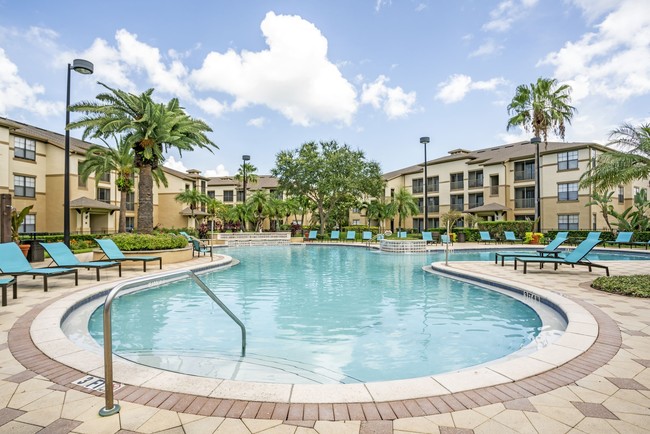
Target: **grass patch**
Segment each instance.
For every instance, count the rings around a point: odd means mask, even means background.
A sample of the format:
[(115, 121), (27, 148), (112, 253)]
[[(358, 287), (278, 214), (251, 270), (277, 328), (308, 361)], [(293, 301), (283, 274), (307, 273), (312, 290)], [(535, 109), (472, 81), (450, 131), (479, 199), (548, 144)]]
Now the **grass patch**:
[(629, 276), (613, 276), (607, 277), (605, 276), (596, 278), (591, 286), (596, 289), (611, 293), (637, 297), (650, 298), (650, 275), (631, 275)]

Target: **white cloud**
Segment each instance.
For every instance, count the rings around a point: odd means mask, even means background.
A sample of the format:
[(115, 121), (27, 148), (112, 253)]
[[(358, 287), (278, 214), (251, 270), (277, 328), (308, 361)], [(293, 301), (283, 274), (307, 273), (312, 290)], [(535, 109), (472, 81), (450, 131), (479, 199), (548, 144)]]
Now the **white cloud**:
[(17, 109), (22, 109), (43, 116), (57, 116), (64, 112), (65, 106), (63, 103), (40, 100), (39, 96), (45, 93), (44, 86), (37, 84), (30, 84), (21, 77), (17, 66), (7, 56), (3, 48), (0, 47), (0, 114), (6, 116), (10, 110)]
[(184, 173), (188, 170), (185, 166), (182, 161), (177, 161), (175, 160), (174, 156), (169, 156), (167, 160), (163, 163), (164, 166)]
[(447, 81), (438, 84), (439, 90), (435, 97), (446, 104), (454, 103), (460, 101), (472, 90), (495, 90), (499, 85), (506, 84), (506, 80), (501, 77), (497, 77), (486, 81), (473, 81), (471, 77), (463, 74), (456, 74), (449, 77)]
[(381, 74), (373, 83), (367, 84), (363, 84), (363, 88), (361, 98), (361, 103), (368, 104), (377, 109), (381, 108), (385, 112), (389, 119), (393, 119), (405, 116), (414, 111), (413, 106), (416, 100), (416, 92), (410, 92), (406, 93), (400, 86), (392, 88), (385, 85), (390, 79)]
[(531, 137), (531, 134), (523, 130), (518, 128), (515, 133), (510, 132), (500, 133), (496, 135), (497, 140), (503, 143), (512, 143), (529, 141)]
[(253, 104), (264, 105), (281, 113), (295, 124), (307, 126), (317, 122), (341, 122), (349, 125), (358, 108), (355, 87), (344, 78), (337, 67), (327, 57), (328, 41), (314, 25), (298, 16), (278, 15), (270, 11), (260, 25), (269, 49), (257, 52), (242, 50), (240, 54), (231, 49), (224, 53), (212, 52), (207, 55), (201, 68), (191, 73), (191, 80), (199, 89), (222, 92), (234, 96), (233, 109), (242, 109)]
[(571, 0), (572, 3), (583, 11), (583, 15), (590, 21), (592, 21), (600, 17), (604, 14), (614, 9), (620, 5), (621, 0)]
[(427, 9), (428, 5), (425, 3), (420, 3), (416, 6), (415, 10), (416, 12), (420, 12), (426, 9)]
[(220, 102), (214, 98), (208, 97), (209, 98), (199, 99), (194, 102), (204, 111), (216, 117), (220, 117), (224, 112), (228, 110), (228, 106), (225, 104)]
[(58, 56), (62, 64), (65, 59), (71, 59), (77, 57), (90, 60), (94, 65), (93, 78), (110, 86), (131, 92), (135, 92), (137, 88), (134, 82), (129, 78), (130, 68), (122, 61), (122, 57), (120, 51), (114, 47), (110, 46), (108, 42), (100, 38), (96, 38), (89, 48), (78, 54), (74, 53), (66, 52)]
[(229, 176), (229, 171), (224, 168), (226, 167), (222, 164), (218, 164), (215, 170), (206, 170), (204, 174), (204, 176), (209, 177), (216, 177)]
[(514, 22), (515, 22), (526, 16), (529, 10), (536, 5), (538, 0), (505, 0), (500, 2), (498, 6), (490, 12), (490, 20), (482, 26), (483, 30), (488, 31), (504, 32), (510, 29)]
[(620, 102), (634, 96), (644, 95), (650, 92), (650, 3), (645, 0), (626, 0), (621, 2), (618, 8), (607, 15), (601, 23), (596, 26), (597, 31), (584, 34), (577, 42), (568, 41), (559, 51), (548, 54), (539, 64), (549, 64), (555, 66), (554, 77), (575, 87), (573, 97), (574, 103), (591, 95), (603, 96)]
[(249, 126), (253, 126), (259, 128), (263, 127), (266, 123), (267, 119), (263, 117), (259, 117), (251, 119), (247, 122), (248, 127)]
[(490, 39), (485, 42), (481, 45), (474, 51), (469, 54), (470, 59), (472, 57), (486, 56), (500, 52), (503, 48), (503, 46), (496, 44), (495, 41)]
[(390, 6), (392, 4), (392, 0), (376, 0), (375, 3), (375, 11), (378, 12), (380, 11), (382, 7), (386, 6)]

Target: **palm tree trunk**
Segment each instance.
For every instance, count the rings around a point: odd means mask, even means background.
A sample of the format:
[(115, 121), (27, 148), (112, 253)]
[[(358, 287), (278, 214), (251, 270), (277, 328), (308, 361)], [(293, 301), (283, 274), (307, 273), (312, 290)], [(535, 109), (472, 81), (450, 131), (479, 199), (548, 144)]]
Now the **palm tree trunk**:
[(139, 174), (138, 189), (139, 193), (138, 216), (138, 232), (143, 233), (151, 233), (153, 230), (153, 184), (152, 169), (151, 165), (143, 165), (140, 169)]
[(118, 225), (118, 233), (122, 233), (126, 232), (126, 205), (127, 191), (120, 191), (120, 205)]

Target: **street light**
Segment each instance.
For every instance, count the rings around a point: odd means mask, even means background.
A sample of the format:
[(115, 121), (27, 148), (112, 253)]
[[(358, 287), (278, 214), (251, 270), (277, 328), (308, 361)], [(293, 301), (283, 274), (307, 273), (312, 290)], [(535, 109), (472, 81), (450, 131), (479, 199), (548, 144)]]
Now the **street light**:
[(70, 244), (70, 158), (70, 136), (68, 128), (70, 121), (70, 113), (69, 109), (70, 103), (70, 93), (71, 71), (72, 70), (85, 75), (89, 75), (93, 73), (94, 67), (92, 63), (83, 59), (74, 59), (72, 63), (67, 65), (67, 83), (66, 106), (66, 118), (65, 141), (64, 174), (64, 242), (69, 248)]
[(426, 146), (430, 141), (429, 137), (420, 137), (420, 143), (424, 145), (424, 183), (423, 181), (424, 187), (424, 231), (428, 230), (427, 229), (428, 214), (427, 193), (427, 163)]
[(247, 179), (246, 174), (246, 162), (250, 160), (250, 155), (243, 155), (242, 158), (243, 162), (242, 166), (243, 176), (243, 201), (245, 204), (246, 198)]
[(537, 136), (530, 139), (530, 143), (535, 145), (535, 221), (537, 225), (537, 232), (541, 232), (541, 205), (540, 182), (540, 159), (539, 146), (541, 139)]

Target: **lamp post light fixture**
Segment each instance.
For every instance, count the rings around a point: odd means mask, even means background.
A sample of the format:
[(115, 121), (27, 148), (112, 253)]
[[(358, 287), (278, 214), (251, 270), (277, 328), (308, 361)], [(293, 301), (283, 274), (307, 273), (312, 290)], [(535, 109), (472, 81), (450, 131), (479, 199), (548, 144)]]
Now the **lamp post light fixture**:
[(71, 69), (81, 74), (88, 75), (94, 73), (94, 67), (92, 63), (83, 59), (74, 59), (72, 63), (67, 65), (67, 82), (66, 105), (66, 127), (65, 131), (64, 182), (64, 242), (69, 248), (70, 244), (70, 134), (68, 128), (70, 121), (70, 93)]
[(424, 186), (423, 191), (424, 189), (424, 231), (427, 231), (428, 221), (428, 216), (427, 191), (428, 187), (427, 178), (427, 156), (426, 151), (427, 145), (430, 141), (429, 137), (420, 137), (420, 143), (424, 145), (424, 183), (423, 181)]
[(539, 146), (541, 141), (540, 137), (537, 136), (530, 139), (530, 143), (535, 145), (535, 220), (537, 227), (535, 232), (541, 232), (541, 213), (540, 172), (540, 157)]
[(247, 180), (246, 171), (246, 167), (247, 163), (246, 162), (250, 160), (250, 155), (243, 155), (242, 158), (243, 162), (242, 166), (243, 176), (243, 201), (245, 204), (246, 198)]

